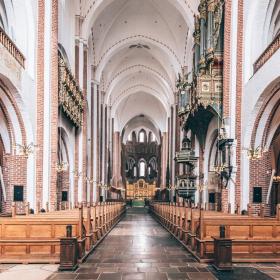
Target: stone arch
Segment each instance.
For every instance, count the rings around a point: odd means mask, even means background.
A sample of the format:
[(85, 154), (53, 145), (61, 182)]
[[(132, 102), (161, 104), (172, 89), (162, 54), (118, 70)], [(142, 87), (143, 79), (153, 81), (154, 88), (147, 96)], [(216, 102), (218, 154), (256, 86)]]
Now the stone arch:
[(0, 103), (2, 111), (5, 116), (10, 137), (10, 147), (9, 152), (11, 153), (13, 152), (13, 148), (16, 144), (27, 145), (27, 138), (26, 131), (22, 115), (16, 99), (14, 96), (15, 94), (15, 89), (11, 85), (7, 79), (3, 80), (0, 79), (0, 90), (1, 94)]

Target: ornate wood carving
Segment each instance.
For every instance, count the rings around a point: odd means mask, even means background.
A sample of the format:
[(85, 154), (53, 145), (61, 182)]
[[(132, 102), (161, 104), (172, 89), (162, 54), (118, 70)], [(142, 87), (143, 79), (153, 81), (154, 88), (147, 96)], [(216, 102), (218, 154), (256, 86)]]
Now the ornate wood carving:
[(206, 109), (210, 107), (221, 116), (222, 111), (223, 79), (223, 56), (222, 33), (224, 32), (223, 27), (223, 5), (224, 1), (218, 0), (201, 0), (199, 7), (200, 14), (195, 17), (195, 30), (193, 34), (194, 40), (194, 59), (193, 78), (188, 88), (181, 89), (181, 88), (177, 86), (179, 94), (180, 107), (178, 112), (183, 124), (185, 123), (190, 113), (194, 114), (200, 106)]
[(74, 125), (78, 127), (82, 126), (83, 120), (83, 107), (84, 97), (78, 83), (75, 79), (71, 71), (67, 66), (64, 60), (59, 53), (59, 105), (68, 118), (72, 121)]

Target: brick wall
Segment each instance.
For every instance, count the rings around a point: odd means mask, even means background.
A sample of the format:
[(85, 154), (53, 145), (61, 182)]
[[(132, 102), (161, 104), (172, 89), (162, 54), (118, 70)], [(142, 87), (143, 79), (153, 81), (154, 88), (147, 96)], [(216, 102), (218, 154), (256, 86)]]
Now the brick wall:
[(27, 157), (25, 156), (15, 155), (5, 154), (3, 160), (3, 174), (6, 191), (7, 198), (6, 202), (2, 202), (1, 206), (4, 213), (10, 213), (11, 211), (11, 206), (13, 199), (13, 195), (14, 185), (24, 186), (24, 200), (26, 200), (27, 173)]
[(228, 211), (228, 202), (229, 204), (228, 197), (228, 189), (224, 188), (221, 191), (221, 211), (225, 213), (229, 212)]
[[(259, 215), (260, 209), (260, 204), (254, 204), (253, 201), (253, 187), (262, 187), (262, 202), (265, 204), (268, 191), (270, 180), (271, 164), (272, 154), (272, 150), (270, 149), (269, 151), (264, 153), (262, 157), (262, 158), (255, 160), (250, 160), (250, 196), (251, 210), (253, 215)], [(265, 205), (265, 215), (270, 215), (271, 207), (271, 205), (267, 204), (269, 205)]]
[(65, 171), (58, 173), (57, 178), (57, 197), (58, 209), (66, 209), (64, 208), (68, 205), (67, 204), (66, 202), (62, 202), (62, 191), (67, 191), (68, 193), (68, 202), (70, 197), (69, 188), (70, 190), (69, 170), (67, 171)]

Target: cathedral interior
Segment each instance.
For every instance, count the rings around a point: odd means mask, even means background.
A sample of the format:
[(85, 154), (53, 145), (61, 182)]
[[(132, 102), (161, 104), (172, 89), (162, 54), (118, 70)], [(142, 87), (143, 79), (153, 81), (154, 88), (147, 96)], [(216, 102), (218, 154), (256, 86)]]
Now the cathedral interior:
[(160, 279), (249, 279), (280, 279), (280, 26), (280, 0), (0, 0), (0, 279), (86, 279)]

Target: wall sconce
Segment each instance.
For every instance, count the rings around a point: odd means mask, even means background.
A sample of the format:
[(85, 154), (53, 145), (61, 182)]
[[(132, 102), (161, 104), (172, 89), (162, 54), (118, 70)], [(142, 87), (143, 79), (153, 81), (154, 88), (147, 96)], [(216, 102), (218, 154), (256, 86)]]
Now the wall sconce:
[(280, 183), (280, 176), (274, 176), (273, 178), (273, 182), (276, 183)]
[(222, 165), (218, 165), (214, 166), (213, 170), (215, 173), (216, 174), (219, 176), (221, 176), (222, 173), (225, 169), (226, 167), (223, 163)]
[(60, 162), (56, 164), (56, 171), (59, 173), (64, 172), (68, 170), (69, 164), (66, 162)]
[(73, 173), (75, 178), (80, 178), (83, 174), (83, 172), (79, 172), (78, 170), (73, 170), (72, 173)]
[(34, 153), (35, 148), (39, 146), (35, 145), (32, 141), (30, 144), (26, 145), (16, 144), (14, 145), (14, 149), (19, 149), (19, 154), (22, 155), (29, 157), (30, 154)]
[(259, 146), (255, 149), (253, 148), (245, 149), (247, 152), (248, 159), (252, 160), (256, 160), (261, 158), (263, 154), (263, 149)]
[(89, 177), (87, 177), (85, 178), (87, 182), (91, 184), (94, 183), (94, 179)]
[(106, 191), (108, 191), (110, 188), (110, 186), (105, 184), (104, 186), (103, 184), (101, 188), (105, 190)]

